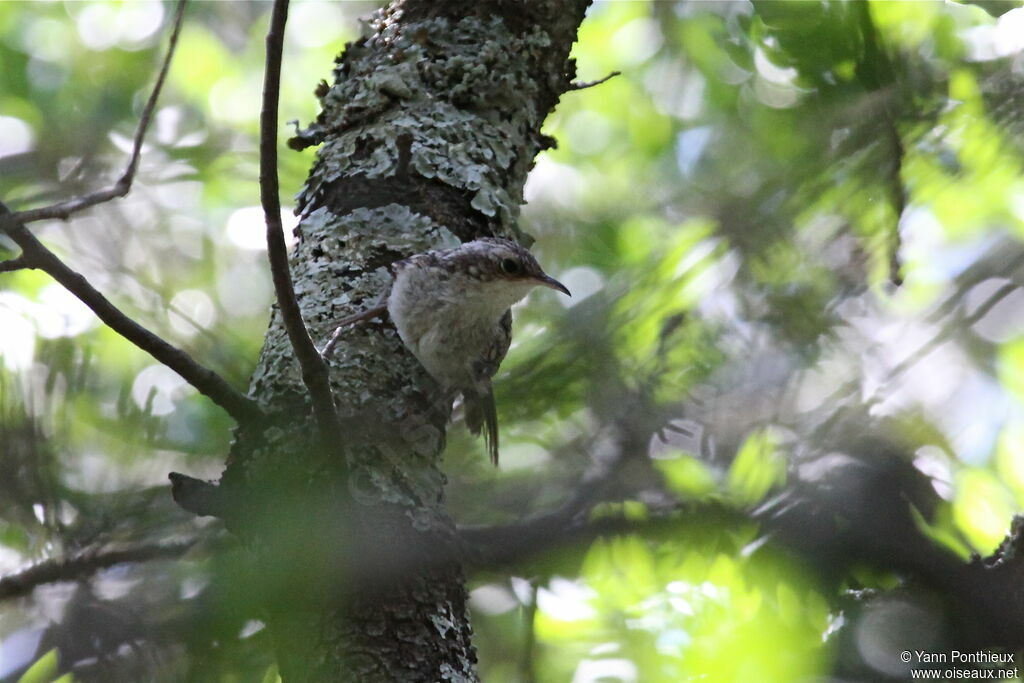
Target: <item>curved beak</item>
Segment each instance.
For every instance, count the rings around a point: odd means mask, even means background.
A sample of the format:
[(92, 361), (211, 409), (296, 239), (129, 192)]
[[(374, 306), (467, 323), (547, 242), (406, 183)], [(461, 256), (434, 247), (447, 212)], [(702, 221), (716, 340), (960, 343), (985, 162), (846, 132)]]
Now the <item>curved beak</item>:
[(545, 274), (537, 278), (538, 283), (542, 285), (561, 292), (571, 297), (571, 293), (565, 286), (555, 279)]

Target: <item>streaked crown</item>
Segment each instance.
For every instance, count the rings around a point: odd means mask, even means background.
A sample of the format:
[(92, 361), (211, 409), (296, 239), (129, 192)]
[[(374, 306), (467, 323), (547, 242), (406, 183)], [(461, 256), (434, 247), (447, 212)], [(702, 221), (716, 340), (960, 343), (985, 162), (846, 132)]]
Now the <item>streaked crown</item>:
[(489, 282), (501, 280), (512, 282), (527, 282), (547, 286), (569, 295), (569, 291), (560, 283), (546, 274), (531, 253), (519, 244), (511, 240), (499, 238), (481, 238), (450, 249), (433, 251), (396, 263), (397, 270), (411, 264), (424, 267), (441, 269), (483, 282)]

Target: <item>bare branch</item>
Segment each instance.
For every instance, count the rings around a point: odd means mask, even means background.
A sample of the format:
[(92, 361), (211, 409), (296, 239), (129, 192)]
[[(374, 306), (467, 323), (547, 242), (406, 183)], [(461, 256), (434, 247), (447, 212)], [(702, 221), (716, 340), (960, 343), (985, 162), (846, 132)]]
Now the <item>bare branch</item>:
[[(908, 197), (902, 178), (902, 168), (905, 151), (898, 127), (898, 112), (894, 111), (891, 98), (883, 98), (885, 142), (889, 158), (887, 173), (888, 191), (891, 205), (895, 214), (895, 220), (889, 232), (889, 281), (895, 287), (901, 286), (903, 281), (901, 256), (902, 236), (900, 232), (900, 219), (907, 205)], [(880, 41), (876, 27), (868, 7), (859, 7), (859, 16), (864, 43), (865, 58), (857, 65), (856, 73), (859, 80), (871, 91), (884, 91), (898, 76), (898, 71), (893, 67), (889, 55)]]
[(187, 0), (179, 0), (166, 54), (156, 81), (139, 120), (134, 137), (132, 153), (124, 172), (114, 185), (108, 188), (41, 208), (18, 212), (14, 218), (23, 225), (40, 220), (60, 218), (66, 220), (74, 213), (104, 202), (127, 195), (131, 188), (140, 158), (143, 141), (168, 72), (176, 47), (182, 25)]
[(32, 268), (23, 254), (15, 258), (0, 262), (0, 273), (5, 272), (9, 272), (28, 268)]
[(177, 558), (185, 553), (197, 543), (198, 537), (173, 543), (143, 545), (102, 551), (85, 551), (69, 557), (48, 559), (16, 573), (0, 578), (0, 600), (28, 595), (38, 586), (50, 583), (79, 580), (98, 571), (118, 564)]
[(0, 202), (0, 233), (6, 233), (18, 244), (29, 267), (43, 270), (91, 309), (101, 320), (116, 332), (180, 375), (201, 393), (221, 407), (239, 423), (251, 422), (262, 416), (262, 412), (254, 401), (246, 397), (215, 372), (201, 365), (185, 351), (172, 345), (127, 316), (90, 284), (86, 278), (68, 266), (46, 247)]
[(971, 315), (956, 318), (946, 325), (935, 335), (891, 369), (886, 376), (882, 387), (894, 380), (946, 342), (954, 331), (961, 328), (968, 329), (981, 320), (1001, 301), (1020, 287), (1016, 284), (1012, 282), (1004, 284), (985, 299), (975, 310)]
[(344, 330), (357, 323), (375, 318), (381, 317), (387, 313), (387, 305), (378, 305), (365, 311), (352, 315), (341, 320), (327, 343), (322, 351), (320, 355), (325, 359), (330, 356), (339, 341)]
[(890, 229), (889, 242), (889, 280), (892, 285), (897, 287), (903, 284), (903, 267), (900, 251), (902, 247), (902, 236), (900, 228), (900, 220), (906, 208), (908, 199), (906, 190), (902, 178), (902, 169), (905, 152), (902, 140), (895, 120), (890, 117), (886, 120), (887, 135), (891, 155), (889, 179), (889, 185), (891, 200), (895, 215), (895, 220)]
[(279, 185), (277, 171), (277, 126), (283, 39), (289, 4), (288, 0), (275, 0), (266, 41), (266, 62), (260, 126), (260, 192), (267, 228), (268, 255), (277, 299), (283, 322), (302, 371), (302, 378), (310, 393), (314, 415), (325, 444), (333, 447), (340, 443), (341, 429), (330, 385), (328, 364), (317, 350), (303, 321), (290, 273), (280, 214)]
[(567, 91), (577, 91), (587, 89), (604, 83), (614, 77), (621, 75), (621, 71), (612, 71), (609, 75), (597, 80), (588, 82), (573, 82), (568, 85)]
[[(555, 509), (505, 525), (463, 526), (458, 529), (460, 538), (470, 549), (471, 561), (479, 565), (512, 563), (541, 549), (554, 547), (567, 538), (577, 539), (581, 533), (586, 535), (596, 530), (598, 534), (607, 533), (603, 522), (593, 526), (588, 521), (595, 507), (609, 499), (609, 490), (613, 488), (625, 464), (638, 453), (643, 453), (638, 444), (645, 440), (624, 420), (615, 428), (617, 445), (610, 457), (592, 459), (591, 464), (562, 504)], [(619, 533), (614, 528), (610, 533)]]
[(636, 519), (620, 514), (610, 515), (572, 521), (547, 519), (542, 522), (526, 522), (458, 530), (460, 539), (465, 545), (464, 555), (459, 558), (477, 570), (495, 570), (506, 569), (559, 550), (578, 545), (585, 545), (603, 537), (636, 534), (652, 537), (673, 536), (681, 529), (689, 526), (738, 525), (750, 520), (743, 511), (732, 509), (723, 503), (707, 501), (687, 503), (668, 513), (653, 515), (645, 519)]

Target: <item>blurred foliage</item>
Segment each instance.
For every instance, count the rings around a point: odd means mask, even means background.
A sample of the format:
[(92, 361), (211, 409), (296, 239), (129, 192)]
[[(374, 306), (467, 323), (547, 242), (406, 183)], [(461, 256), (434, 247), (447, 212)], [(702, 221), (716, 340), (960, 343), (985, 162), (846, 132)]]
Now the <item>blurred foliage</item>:
[[(492, 473), (462, 428), (452, 428), (446, 460), (452, 509), (467, 523), (510, 521), (561, 504), (594, 460), (622, 459), (606, 513), (641, 521), (694, 501), (750, 509), (854, 447), (848, 431), (868, 432), (883, 421), (901, 447), (885, 454), (923, 478), (934, 501), (914, 506), (915, 520), (936, 542), (960, 552), (992, 552), (1024, 502), (1024, 296), (1019, 287), (1024, 258), (1024, 125), (1024, 10), (1008, 2), (596, 2), (573, 50), (583, 82), (623, 72), (600, 86), (566, 94), (545, 127), (559, 147), (540, 156), (528, 183), (522, 221), (541, 262), (575, 293), (570, 301), (541, 293), (517, 310), (515, 345), (496, 383), (503, 433), (503, 471)], [(564, 548), (500, 576), (473, 576), (471, 602), (482, 676), (487, 681), (795, 681), (847, 667), (865, 680), (896, 675), (873, 664), (872, 653), (835, 633), (855, 620), (835, 588), (797, 556), (763, 546), (756, 527), (681, 521), (670, 533), (630, 535)], [(192, 537), (197, 526), (172, 506), (163, 484), (169, 470), (217, 476), (230, 438), (230, 421), (173, 375), (109, 331), (39, 272), (0, 273), (0, 573), (71, 552)], [(132, 195), (73, 219), (34, 227), (43, 239), (138, 319), (244, 387), (261, 343), (270, 304), (258, 206), (256, 139), (267, 3), (199, 2), (191, 8)], [(183, 560), (125, 564), (0, 603), (0, 681), (51, 680), (69, 670), (74, 680), (277, 680), (266, 630), (248, 605), (241, 557), (198, 549)], [(135, 2), (0, 3), (0, 199), (17, 210), (78, 194), (115, 179), (162, 54), (171, 4)], [(376, 2), (296, 2), (292, 6), (284, 65), (281, 118), (308, 122), (317, 114), (313, 89)], [(302, 185), (313, 153), (281, 152), (282, 203)], [(838, 588), (890, 589), (894, 577), (858, 566)], [(0, 258), (17, 251), (0, 236)]]

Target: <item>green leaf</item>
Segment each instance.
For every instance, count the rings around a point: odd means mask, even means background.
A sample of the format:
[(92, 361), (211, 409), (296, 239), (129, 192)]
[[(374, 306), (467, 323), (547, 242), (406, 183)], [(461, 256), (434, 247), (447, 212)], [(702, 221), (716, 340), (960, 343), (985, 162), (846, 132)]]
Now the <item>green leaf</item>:
[(779, 450), (779, 438), (770, 428), (753, 431), (745, 440), (729, 470), (727, 477), (727, 484), (730, 494), (741, 504), (751, 504), (760, 501), (775, 486), (785, 481), (785, 462)]
[(58, 669), (58, 654), (55, 647), (41, 657), (18, 679), (18, 683), (52, 683), (56, 680), (56, 676)]
[(655, 466), (665, 478), (666, 482), (672, 491), (683, 498), (701, 498), (714, 492), (717, 488), (717, 482), (714, 472), (703, 462), (692, 455), (681, 452), (678, 456), (664, 459), (660, 458), (654, 461)]

